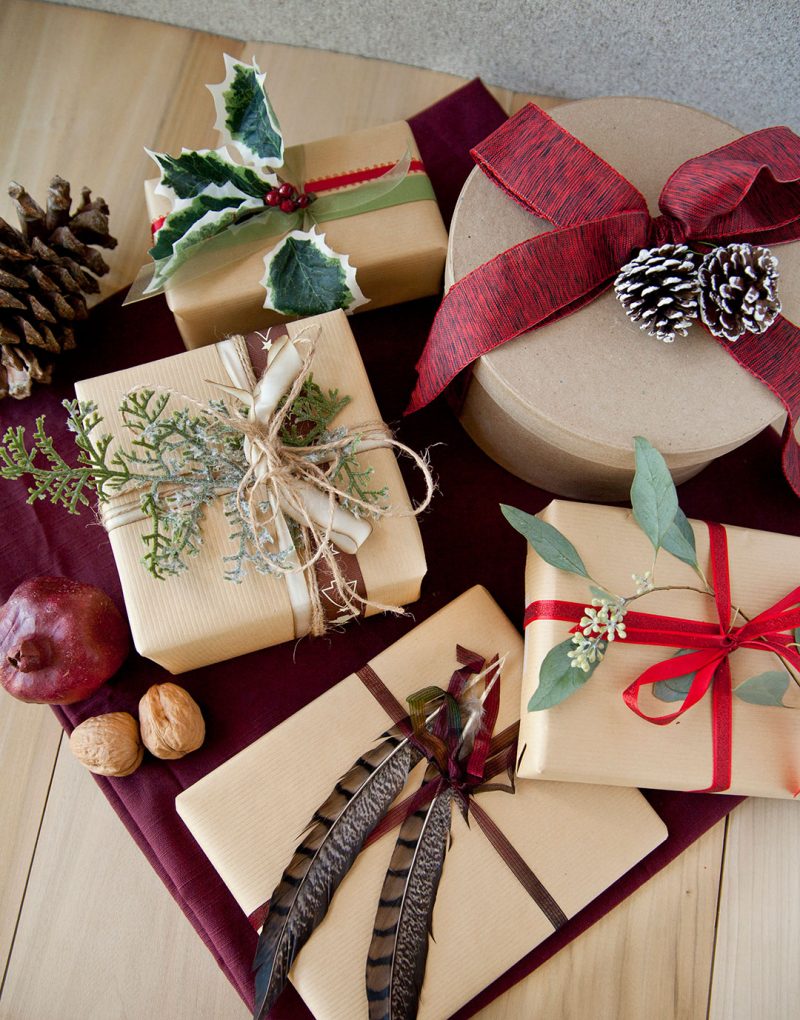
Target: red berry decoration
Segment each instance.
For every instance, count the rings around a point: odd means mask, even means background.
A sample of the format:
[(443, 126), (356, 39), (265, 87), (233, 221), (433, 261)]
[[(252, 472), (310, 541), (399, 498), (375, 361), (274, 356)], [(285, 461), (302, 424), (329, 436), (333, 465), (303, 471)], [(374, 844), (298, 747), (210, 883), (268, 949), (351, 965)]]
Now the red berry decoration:
[(295, 189), (293, 185), (287, 182), (283, 182), (280, 186), (278, 190), (281, 199), (293, 199), (295, 196)]
[(277, 206), (281, 200), (281, 197), (278, 189), (274, 188), (265, 194), (265, 203), (270, 206)]
[(304, 209), (310, 205), (310, 197), (306, 194), (301, 194), (296, 201), (297, 207)]
[(285, 213), (291, 213), (295, 211), (295, 204), (294, 200), (290, 198), (285, 198), (280, 204), (280, 209)]

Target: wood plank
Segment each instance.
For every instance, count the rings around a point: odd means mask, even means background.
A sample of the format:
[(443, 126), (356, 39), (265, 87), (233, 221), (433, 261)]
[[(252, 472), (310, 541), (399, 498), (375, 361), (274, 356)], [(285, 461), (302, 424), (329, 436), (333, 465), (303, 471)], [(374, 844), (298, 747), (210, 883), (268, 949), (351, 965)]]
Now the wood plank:
[(42, 818), (44, 813), (62, 731), (51, 711), (45, 706), (23, 704), (2, 693), (2, 707), (0, 711), (0, 977), (4, 972), (9, 956)]
[(250, 1014), (94, 784), (90, 774), (78, 764), (63, 741), (0, 1006), (0, 1016), (6, 1020), (103, 1020), (114, 1017), (169, 1018), (211, 1017), (244, 1018)]
[(795, 803), (778, 800), (751, 799), (735, 811), (730, 820), (723, 870), (722, 891), (709, 1015), (709, 1020), (795, 1020), (800, 1010), (800, 970), (796, 963), (797, 946), (800, 942), (800, 872), (797, 849), (800, 844), (800, 811)]
[[(586, 1020), (590, 1018), (621, 1020), (698, 1020), (705, 1017), (714, 940), (718, 877), (722, 853), (725, 822), (721, 822), (623, 903), (522, 982), (477, 1015), (482, 1020), (514, 1020), (537, 1016), (550, 1020)], [(591, 866), (590, 843), (587, 847), (587, 867)]]

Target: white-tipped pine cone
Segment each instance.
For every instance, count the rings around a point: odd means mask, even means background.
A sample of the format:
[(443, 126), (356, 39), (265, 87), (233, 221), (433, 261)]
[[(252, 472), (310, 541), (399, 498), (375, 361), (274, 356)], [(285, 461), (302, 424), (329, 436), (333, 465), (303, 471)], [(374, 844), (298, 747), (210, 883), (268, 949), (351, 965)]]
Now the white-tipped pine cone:
[(629, 318), (640, 325), (641, 329), (665, 342), (672, 342), (677, 334), (684, 336), (698, 314), (698, 299), (697, 256), (686, 245), (664, 244), (658, 248), (642, 250), (620, 270), (614, 285), (615, 293)]
[(700, 317), (713, 334), (732, 342), (744, 333), (761, 333), (768, 329), (780, 312), (781, 306), (777, 294), (777, 260), (767, 248), (746, 243), (733, 243), (712, 250), (703, 258), (698, 271), (700, 287)]

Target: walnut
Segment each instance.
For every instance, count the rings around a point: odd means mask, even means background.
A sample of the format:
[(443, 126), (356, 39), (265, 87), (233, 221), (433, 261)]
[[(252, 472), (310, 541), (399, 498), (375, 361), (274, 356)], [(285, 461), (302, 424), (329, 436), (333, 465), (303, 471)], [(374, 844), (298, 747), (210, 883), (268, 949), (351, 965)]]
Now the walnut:
[(128, 712), (114, 712), (91, 717), (75, 727), (69, 739), (70, 748), (76, 758), (92, 772), (104, 776), (127, 776), (134, 772), (142, 762), (144, 751), (139, 735), (139, 729), (136, 721)]
[(172, 683), (151, 686), (139, 703), (139, 715), (142, 740), (152, 754), (161, 759), (178, 759), (200, 747), (205, 738), (205, 725), (199, 707), (184, 689)]

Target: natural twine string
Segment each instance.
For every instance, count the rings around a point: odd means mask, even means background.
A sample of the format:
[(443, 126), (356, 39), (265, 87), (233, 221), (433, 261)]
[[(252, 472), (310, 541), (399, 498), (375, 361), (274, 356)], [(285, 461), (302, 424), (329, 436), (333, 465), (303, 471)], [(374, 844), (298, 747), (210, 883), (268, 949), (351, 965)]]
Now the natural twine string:
[[(287, 565), (272, 561), (271, 569), (282, 575), (304, 574), (311, 604), (311, 635), (324, 634), (328, 626), (322, 600), (323, 593), (342, 612), (335, 622), (343, 622), (370, 608), (378, 612), (404, 613), (402, 608), (363, 597), (356, 591), (356, 582), (348, 579), (341, 568), (332, 539), (334, 516), (342, 501), (363, 515), (375, 518), (417, 516), (429, 506), (436, 488), (426, 458), (394, 438), (383, 422), (366, 423), (348, 428), (344, 433), (308, 446), (290, 446), (283, 442), (280, 434), (284, 423), (310, 374), (316, 347), (316, 337), (305, 336), (303, 331), (290, 342), (308, 344), (301, 368), (281, 405), (263, 422), (253, 418), (229, 417), (187, 395), (166, 387), (156, 386), (156, 391), (165, 392), (197, 408), (205, 415), (245, 436), (245, 452), (249, 465), (236, 490), (236, 507), (242, 518), (249, 521), (257, 548), (263, 556), (268, 552), (260, 538), (262, 527), (272, 533), (285, 509), (299, 527), (301, 548), (294, 563)], [(415, 508), (407, 509), (373, 504), (349, 492), (333, 481), (340, 462), (340, 454), (355, 443), (363, 450), (387, 449), (410, 458), (425, 478), (426, 496)], [(322, 528), (311, 516), (303, 498), (303, 487), (309, 485), (325, 495), (328, 501), (328, 520)], [(321, 561), (325, 563), (331, 579), (327, 588), (320, 590), (315, 567)], [(265, 516), (260, 508), (267, 502), (270, 510)], [(233, 336), (232, 341), (244, 341), (240, 336)]]

